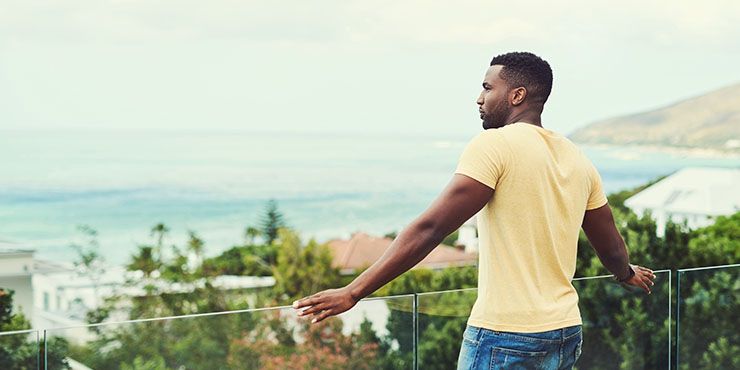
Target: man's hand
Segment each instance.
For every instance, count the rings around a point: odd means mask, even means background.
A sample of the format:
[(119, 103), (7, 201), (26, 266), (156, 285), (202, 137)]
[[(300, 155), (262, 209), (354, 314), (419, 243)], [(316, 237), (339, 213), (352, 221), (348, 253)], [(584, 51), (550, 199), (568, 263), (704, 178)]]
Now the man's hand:
[(313, 314), (314, 316), (312, 323), (317, 323), (331, 316), (337, 315), (350, 309), (355, 306), (358, 300), (353, 297), (347, 287), (326, 290), (296, 301), (293, 304), (293, 308), (298, 309), (306, 307), (306, 309), (298, 313), (298, 317), (302, 317)]
[(654, 280), (656, 277), (652, 270), (641, 266), (635, 265), (630, 264), (630, 269), (631, 267), (636, 274), (631, 278), (623, 283), (627, 285), (637, 287), (643, 289), (647, 294), (651, 294), (651, 290), (650, 287), (654, 285)]

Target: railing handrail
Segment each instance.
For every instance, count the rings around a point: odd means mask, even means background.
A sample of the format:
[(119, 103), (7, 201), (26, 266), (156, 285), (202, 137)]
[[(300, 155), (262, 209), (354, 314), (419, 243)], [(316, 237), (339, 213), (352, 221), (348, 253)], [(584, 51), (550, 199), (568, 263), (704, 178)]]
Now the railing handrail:
[[(48, 328), (42, 328), (34, 330), (36, 331), (49, 331), (53, 332), (62, 330), (97, 327), (103, 326), (140, 323), (156, 321), (162, 321), (178, 319), (184, 319), (217, 316), (233, 314), (250, 313), (288, 309), (293, 309), (292, 305), (286, 305), (282, 306), (278, 306), (232, 310), (190, 314), (158, 317), (117, 321), (110, 321), (90, 324)], [(399, 295), (365, 298), (360, 301), (388, 300), (402, 298), (412, 298), (414, 294), (405, 294)]]
[[(416, 294), (418, 295), (428, 295), (444, 293), (453, 292), (459, 292), (463, 291), (476, 290), (478, 287), (473, 287), (469, 288), (465, 288), (446, 290), (430, 292), (422, 292)], [(597, 279), (612, 278), (614, 275), (597, 275), (599, 276), (584, 277), (574, 278), (573, 281), (579, 281)], [(661, 270), (655, 270), (654, 273), (668, 273), (672, 271), (669, 269), (665, 269)]]
[(419, 296), (426, 295), (439, 294), (444, 293), (459, 292), (477, 290), (477, 287), (472, 287), (468, 288), (463, 288), (446, 290), (429, 292), (421, 292), (415, 294)]
[(23, 330), (6, 331), (2, 332), (0, 330), (0, 336), (6, 336), (20, 334), (26, 334), (37, 333), (37, 335), (42, 331), (45, 329), (25, 329)]
[(713, 266), (708, 266), (692, 268), (681, 269), (677, 269), (677, 272), (698, 271), (702, 270), (717, 269), (735, 267), (740, 267), (740, 263), (736, 264), (721, 265)]
[[(39, 334), (43, 331), (57, 331), (73, 329), (99, 327), (103, 326), (142, 323), (157, 321), (217, 316), (232, 314), (252, 313), (276, 310), (293, 309), (289, 304), (282, 306), (278, 306), (222, 311), (158, 317), (127, 320), (103, 322), (83, 325), (68, 326), (49, 328), (42, 328), (0, 332), (0, 335), (28, 334), (35, 333)], [(477, 289), (477, 287), (466, 288), (426, 292), (377, 297), (364, 298), (359, 302), (364, 302), (380, 300), (387, 300), (446, 293), (472, 291)], [(676, 270), (682, 272), (735, 267), (740, 267), (740, 264), (730, 264), (729, 265), (709, 266)], [(614, 275), (597, 275), (599, 276), (581, 277), (575, 278), (571, 281), (579, 281), (610, 278)], [(669, 273), (673, 270), (667, 269), (653, 271), (656, 273)]]

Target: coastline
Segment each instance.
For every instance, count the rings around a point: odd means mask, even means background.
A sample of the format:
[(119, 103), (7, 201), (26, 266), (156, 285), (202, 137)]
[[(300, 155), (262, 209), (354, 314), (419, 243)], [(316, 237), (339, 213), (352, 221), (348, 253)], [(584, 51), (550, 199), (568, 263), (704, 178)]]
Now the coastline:
[[(625, 149), (632, 149), (643, 153), (648, 152), (666, 154), (678, 157), (686, 158), (709, 159), (736, 159), (740, 160), (740, 150), (723, 150), (712, 148), (681, 147), (645, 144), (601, 144), (577, 142), (575, 143), (580, 146), (604, 150)], [(628, 160), (637, 159), (627, 153), (619, 159)]]

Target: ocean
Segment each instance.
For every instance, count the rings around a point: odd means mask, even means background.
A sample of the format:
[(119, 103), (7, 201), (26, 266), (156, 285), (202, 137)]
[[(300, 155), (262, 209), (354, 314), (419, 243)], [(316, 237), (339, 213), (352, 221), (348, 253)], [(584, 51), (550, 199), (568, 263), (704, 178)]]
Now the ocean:
[[(257, 224), (268, 199), (276, 199), (289, 225), (299, 231), (303, 237), (324, 241), (334, 238), (345, 238), (358, 231), (380, 235), (400, 229), (425, 209), (451, 178), (457, 159), (470, 137), (376, 135), (218, 132), (68, 131), (0, 131), (0, 240), (14, 247), (35, 249), (37, 258), (70, 261), (75, 258), (69, 243), (79, 240), (78, 225), (88, 225), (98, 231), (101, 253), (109, 264), (124, 264), (139, 244), (152, 242), (149, 230), (156, 223), (165, 223), (171, 230), (166, 243), (182, 245), (191, 229), (206, 241), (206, 254), (214, 255), (242, 241), (245, 227)], [(583, 146), (584, 150), (600, 171), (607, 193), (635, 186), (687, 166), (738, 167), (739, 158), (712, 158), (621, 147), (602, 148)]]

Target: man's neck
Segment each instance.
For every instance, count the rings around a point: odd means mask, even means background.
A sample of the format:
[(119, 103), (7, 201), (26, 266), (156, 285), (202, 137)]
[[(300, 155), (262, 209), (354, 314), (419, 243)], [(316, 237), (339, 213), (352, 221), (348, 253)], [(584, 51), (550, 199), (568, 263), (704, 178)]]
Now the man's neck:
[(506, 120), (506, 125), (518, 122), (522, 122), (530, 124), (537, 126), (542, 127), (541, 120), (541, 113), (537, 112), (529, 111), (524, 111), (517, 113), (513, 114)]

